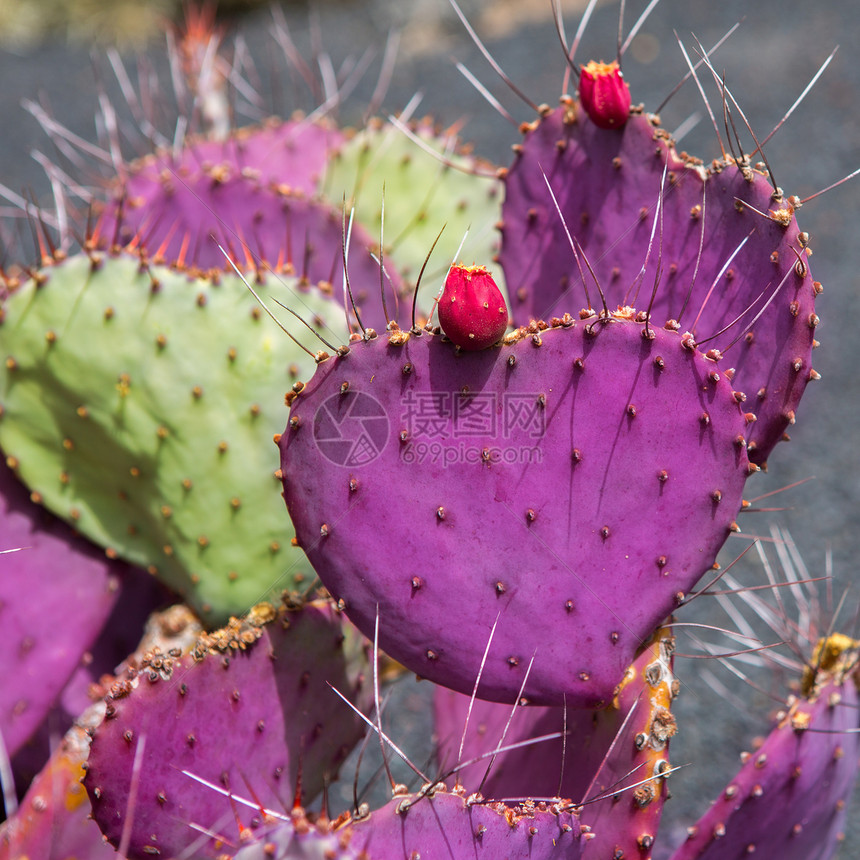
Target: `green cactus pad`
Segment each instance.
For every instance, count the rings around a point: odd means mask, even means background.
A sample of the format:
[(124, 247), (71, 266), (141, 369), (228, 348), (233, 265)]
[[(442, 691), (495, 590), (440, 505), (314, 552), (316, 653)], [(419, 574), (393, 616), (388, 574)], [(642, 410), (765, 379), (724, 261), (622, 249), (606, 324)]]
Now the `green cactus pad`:
[[(436, 133), (427, 120), (410, 127), (411, 133), (426, 145), (426, 150), (397, 127), (376, 121), (352, 137), (333, 157), (318, 190), (334, 202), (345, 192), (355, 205), (355, 217), (374, 237), (379, 237), (384, 187), (385, 221), (384, 235), (386, 252), (404, 278), (414, 284), (432, 244), (443, 224), (447, 225), (425, 273), (425, 283), (433, 288), (423, 293), (422, 309), (428, 313), (433, 295), (440, 286), (468, 229), (468, 237), (461, 251), (462, 259), (491, 267), (497, 251), (498, 237), (494, 226), (498, 217), (502, 184), (495, 178), (496, 167), (458, 150), (455, 136)], [(500, 269), (493, 273), (499, 286), (504, 290)]]
[[(47, 270), (10, 295), (4, 306), (0, 376), (0, 446), (22, 478), (48, 507), (113, 554), (149, 568), (213, 621), (240, 612), (267, 595), (308, 584), (314, 576), (301, 551), (291, 546), (292, 532), (284, 521), (273, 433), (285, 423), (284, 395), (299, 373), (306, 376), (314, 361), (269, 320), (240, 280), (223, 275), (217, 284), (163, 268), (142, 266), (136, 257), (105, 258), (96, 266), (83, 254)], [(344, 329), (344, 310), (315, 291), (297, 289), (295, 279), (269, 283), (265, 293), (293, 306), (337, 344)], [(290, 327), (313, 351), (321, 344), (295, 320)]]

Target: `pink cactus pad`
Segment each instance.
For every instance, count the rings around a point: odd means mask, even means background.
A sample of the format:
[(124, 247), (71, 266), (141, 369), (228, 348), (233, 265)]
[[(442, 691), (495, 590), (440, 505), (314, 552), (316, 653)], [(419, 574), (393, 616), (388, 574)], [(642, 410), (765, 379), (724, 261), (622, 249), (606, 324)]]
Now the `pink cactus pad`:
[(791, 860), (828, 860), (835, 856), (847, 816), (847, 804), (855, 786), (860, 742), (856, 672), (859, 643), (839, 633), (822, 640), (804, 677), (799, 696), (791, 696), (785, 709), (779, 712), (770, 733), (759, 747), (742, 755), (743, 766), (712, 806), (688, 831), (689, 837), (672, 856), (672, 860), (741, 860), (752, 855)]
[(714, 349), (725, 353), (725, 366), (736, 368), (735, 388), (747, 395), (746, 409), (758, 418), (745, 429), (751, 460), (761, 466), (789, 426), (807, 383), (818, 376), (810, 362), (818, 319), (813, 306), (821, 287), (809, 274), (809, 236), (801, 231), (794, 216), (796, 200), (774, 190), (762, 166), (720, 159), (709, 165), (676, 150), (655, 116), (632, 115), (621, 131), (603, 129), (583, 116), (571, 100), (524, 127), (525, 136), (505, 179), (500, 260), (510, 292), (515, 325), (589, 307), (633, 304), (650, 311), (656, 326), (673, 319), (692, 334), (703, 352)]
[(0, 728), (8, 754), (13, 755), (38, 727), (81, 662), (85, 652), (93, 646), (119, 598), (123, 573), (129, 573), (129, 565), (106, 557), (104, 551), (75, 534), (72, 529), (35, 503), (9, 467), (0, 459), (0, 622), (9, 645), (5, 659), (6, 676), (0, 687)]
[(396, 796), (385, 806), (350, 826), (350, 847), (363, 849), (371, 860), (411, 860), (422, 857), (456, 860), (468, 857), (505, 858), (509, 860), (576, 860), (587, 855), (587, 832), (571, 809), (563, 804), (536, 804), (508, 805), (501, 803), (485, 804), (457, 793), (449, 793), (441, 787), (425, 796), (418, 794)]
[(106, 720), (94, 733), (85, 784), (99, 825), (114, 845), (119, 845), (133, 805), (129, 857), (144, 858), (156, 853), (169, 858), (187, 852), (196, 857), (218, 857), (238, 844), (241, 835), (261, 819), (261, 809), (231, 803), (231, 795), (252, 796), (255, 803), (279, 812), (292, 807), (298, 789), (310, 799), (335, 775), (349, 749), (363, 736), (363, 723), (332, 691), (330, 684), (362, 709), (371, 707), (364, 645), (329, 603), (319, 602), (300, 609), (260, 604), (241, 620), (233, 619), (225, 629), (202, 636), (190, 655), (177, 658), (158, 652), (148, 654), (138, 674), (119, 680), (108, 695)]
[(588, 707), (607, 706), (638, 648), (706, 570), (732, 529), (749, 469), (744, 442), (745, 416), (719, 363), (697, 352), (682, 334), (648, 326), (626, 308), (605, 318), (565, 319), (508, 336), (502, 347), (464, 354), (439, 336), (400, 333), (354, 342), (349, 353), (320, 363), (312, 380), (293, 398), (289, 424), (279, 440), (285, 497), (300, 543), (327, 588), (366, 635), (372, 636), (378, 614), (381, 648), (418, 674), (465, 693), (471, 691), (492, 635), (478, 695), (485, 699), (513, 702), (533, 658), (524, 695), (535, 703)]

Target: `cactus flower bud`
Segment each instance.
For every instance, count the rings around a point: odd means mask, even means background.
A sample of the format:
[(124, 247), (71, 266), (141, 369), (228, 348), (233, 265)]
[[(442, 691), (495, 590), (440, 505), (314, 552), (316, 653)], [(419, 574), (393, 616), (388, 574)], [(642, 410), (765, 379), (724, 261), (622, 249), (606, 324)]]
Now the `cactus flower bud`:
[(629, 88), (616, 61), (607, 64), (600, 62), (590, 61), (587, 65), (582, 67), (579, 84), (580, 100), (585, 111), (593, 122), (600, 128), (609, 129), (622, 127), (628, 119), (631, 100)]
[(472, 351), (482, 350), (498, 342), (504, 334), (508, 324), (508, 310), (504, 297), (485, 266), (465, 266), (455, 263), (448, 274), (438, 309), (440, 323), (446, 336), (463, 350)]

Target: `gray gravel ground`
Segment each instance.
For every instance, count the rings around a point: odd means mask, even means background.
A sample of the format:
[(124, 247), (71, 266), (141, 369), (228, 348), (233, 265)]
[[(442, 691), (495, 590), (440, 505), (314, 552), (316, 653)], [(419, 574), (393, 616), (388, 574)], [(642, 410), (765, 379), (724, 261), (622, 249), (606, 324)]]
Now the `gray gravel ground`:
[[(786, 0), (725, 0), (719, 4), (697, 0), (661, 0), (625, 59), (625, 74), (636, 100), (653, 109), (670, 91), (686, 70), (672, 30), (691, 48), (694, 34), (709, 46), (746, 15), (742, 25), (717, 55), (717, 63), (758, 134), (769, 132), (837, 43), (841, 46), (836, 59), (806, 102), (767, 147), (768, 158), (784, 190), (805, 198), (860, 167), (860, 18), (845, 0), (823, 0), (815, 4)], [(860, 555), (860, 450), (857, 430), (860, 419), (860, 376), (856, 310), (860, 240), (860, 178), (808, 203), (800, 214), (801, 225), (812, 235), (812, 271), (826, 289), (819, 303), (821, 348), (814, 356), (823, 379), (807, 392), (790, 444), (776, 448), (768, 473), (750, 481), (748, 495), (762, 494), (810, 477), (815, 479), (773, 498), (769, 503), (789, 508), (779, 513), (749, 515), (742, 523), (746, 532), (767, 535), (771, 521), (788, 528), (814, 576), (823, 574), (825, 553), (832, 551), (836, 598), (849, 589), (841, 619), (850, 633), (859, 608), (854, 563)], [(424, 94), (422, 109), (447, 124), (466, 118), (464, 137), (475, 142), (477, 152), (504, 164), (510, 160), (509, 147), (519, 136), (454, 69), (452, 58), (466, 63), (519, 120), (532, 119), (531, 113), (493, 74), (443, 0), (364, 1), (322, 4), (318, 8), (325, 47), (337, 59), (382, 44), (389, 26), (404, 27), (400, 60), (384, 108), (396, 111), (418, 91)], [(690, 765), (672, 777), (675, 794), (666, 811), (665, 836), (677, 839), (729, 779), (751, 738), (765, 730), (770, 702), (714, 663), (681, 659), (676, 668), (684, 686), (677, 710), (682, 731), (673, 746), (672, 761)], [(26, 54), (0, 53), (0, 180), (16, 190), (32, 186), (41, 196), (47, 188), (42, 173), (28, 156), (34, 145), (50, 151), (33, 120), (19, 106), (20, 98), (43, 95), (59, 119), (84, 137), (92, 137), (93, 79), (89, 50), (50, 43)], [(535, 101), (554, 102), (565, 65), (546, 2), (473, 2), (464, 6), (481, 26), (492, 52), (518, 86)], [(426, 687), (410, 681), (397, 693), (403, 704), (393, 711), (391, 734), (408, 744), (419, 763), (429, 754)], [(582, 46), (580, 58), (614, 56), (618, 6), (609, 3), (597, 9)], [(662, 113), (665, 127), (674, 129), (703, 108), (694, 86), (686, 85)], [(266, 61), (265, 32), (271, 19), (261, 11), (243, 21), (251, 54), (262, 69)], [(719, 153), (707, 117), (683, 140), (683, 149), (709, 159)], [(860, 857), (860, 805), (854, 804), (841, 857)], [(688, 609), (683, 619), (726, 624), (716, 605), (702, 599)], [(307, 44), (307, 12), (293, 5), (289, 12), (299, 44)], [(740, 578), (749, 583), (763, 581), (759, 564), (740, 563)], [(701, 671), (707, 667), (732, 691), (729, 697), (717, 692)], [(747, 543), (736, 538), (725, 549), (723, 561), (730, 561)], [(373, 81), (361, 85), (352, 103), (360, 107), (373, 88)], [(344, 120), (357, 121), (361, 108), (345, 108)], [(629, 2), (630, 23), (646, 4)], [(567, 32), (573, 32), (579, 16), (569, 14)], [(681, 636), (678, 650), (689, 652), (694, 647)]]

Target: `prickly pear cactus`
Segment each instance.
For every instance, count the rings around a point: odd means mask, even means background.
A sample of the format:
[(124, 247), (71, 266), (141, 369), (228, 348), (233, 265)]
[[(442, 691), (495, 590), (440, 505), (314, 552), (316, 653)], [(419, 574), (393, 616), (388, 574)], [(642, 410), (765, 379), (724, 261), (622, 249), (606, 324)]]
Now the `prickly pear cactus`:
[(655, 116), (635, 114), (621, 128), (601, 129), (572, 99), (524, 126), (525, 137), (505, 178), (500, 261), (512, 290), (512, 314), (517, 323), (592, 307), (632, 304), (648, 310), (659, 325), (668, 320), (691, 333), (702, 349), (727, 352), (726, 360), (735, 370), (734, 386), (746, 395), (746, 408), (756, 419), (745, 431), (752, 462), (762, 465), (791, 423), (807, 382), (817, 377), (810, 360), (818, 318), (813, 305), (821, 287), (809, 274), (809, 237), (799, 229), (793, 212), (798, 202), (773, 187), (762, 165), (725, 158), (706, 167), (700, 160), (679, 153)]
[(370, 688), (364, 644), (343, 622), (330, 603), (314, 603), (295, 608), (259, 604), (242, 620), (234, 619), (223, 629), (201, 637), (190, 656), (176, 658), (160, 651), (149, 654), (132, 678), (120, 678), (107, 697), (106, 721), (94, 733), (85, 782), (98, 824), (115, 846), (122, 840), (129, 806), (135, 804), (129, 844), (129, 856), (146, 857), (155, 850), (168, 857), (192, 849), (196, 856), (219, 857), (251, 827), (256, 810), (234, 804), (233, 796), (251, 791), (257, 806), (290, 809), (295, 799), (314, 798), (335, 775), (347, 752), (362, 737), (363, 722), (331, 691), (334, 686), (359, 709), (368, 710)]
[[(456, 781), (469, 793), (479, 791), (486, 799), (564, 797), (581, 806), (580, 820), (592, 829), (586, 856), (611, 857), (621, 851), (626, 856), (650, 857), (666, 796), (665, 776), (670, 769), (667, 746), (678, 728), (671, 709), (678, 685), (672, 673), (673, 638), (666, 628), (659, 630), (628, 669), (609, 708), (598, 712), (569, 710), (559, 707), (519, 706), (514, 713), (511, 706), (475, 700), (440, 686), (434, 693), (435, 730), (439, 738), (439, 765), (448, 772), (461, 757), (463, 762), (481, 759), (456, 771)], [(496, 747), (512, 745), (516, 748), (491, 756)], [(556, 738), (533, 743), (528, 741), (551, 735)]]
[(4, 662), (7, 676), (0, 688), (0, 729), (7, 753), (12, 756), (34, 732), (75, 672), (83, 654), (93, 647), (119, 596), (123, 576), (129, 573), (127, 565), (105, 558), (101, 550), (74, 534), (68, 526), (49, 516), (33, 501), (5, 463), (0, 463), (0, 618), (9, 647)]
[(778, 714), (769, 735), (757, 749), (742, 754), (743, 767), (701, 819), (689, 828), (689, 838), (674, 854), (671, 860), (739, 860), (761, 849), (786, 860), (827, 860), (835, 855), (846, 820), (846, 804), (856, 784), (860, 733), (856, 672), (858, 656), (858, 642), (838, 633), (821, 641), (804, 676), (799, 696), (792, 696)]
[(480, 697), (511, 702), (520, 693), (535, 703), (605, 708), (640, 644), (709, 566), (732, 529), (749, 467), (744, 444), (746, 418), (718, 361), (701, 355), (680, 333), (657, 328), (628, 310), (604, 317), (570, 318), (514, 334), (499, 348), (464, 354), (436, 334), (396, 332), (353, 342), (349, 353), (320, 363), (312, 380), (293, 398), (290, 419), (280, 441), (284, 493), (298, 539), (327, 588), (366, 635), (372, 635), (378, 615), (380, 647), (419, 675), (469, 693), (480, 670)]
[[(0, 375), (0, 445), (40, 501), (115, 556), (128, 559), (158, 575), (208, 616), (218, 619), (243, 610), (265, 594), (309, 582), (313, 575), (284, 525), (270, 453), (272, 428), (282, 421), (284, 392), (292, 385), (298, 362), (312, 363), (306, 353), (274, 327), (240, 280), (230, 275), (203, 281), (127, 256), (90, 258), (82, 254), (57, 265), (7, 297), (2, 328), (4, 362)], [(301, 307), (319, 331), (343, 327), (343, 309), (318, 292), (291, 279), (271, 289)]]
[[(156, 648), (124, 666), (107, 694), (104, 723), (79, 727), (32, 787), (19, 814), (0, 830), (0, 857), (111, 853), (95, 830), (77, 777), (92, 734), (86, 782), (97, 823), (128, 857), (170, 856), (410, 860), (420, 857), (650, 858), (655, 847), (670, 772), (666, 747), (675, 730), (672, 637), (660, 625), (709, 567), (736, 524), (745, 479), (764, 464), (794, 416), (812, 370), (818, 284), (809, 275), (809, 239), (793, 218), (799, 201), (770, 184), (770, 167), (728, 153), (708, 165), (677, 151), (657, 118), (634, 106), (618, 63), (579, 66), (579, 100), (564, 95), (560, 108), (536, 107), (510, 168), (497, 172), (427, 120), (376, 122), (353, 134), (318, 119), (354, 81), (318, 56), (326, 104), (310, 116), (233, 129), (230, 85), (246, 96), (244, 46), (227, 59), (214, 24), (201, 15), (170, 60), (177, 105), (188, 113), (166, 137), (152, 123), (150, 91), (117, 77), (151, 155), (124, 164), (112, 111), (103, 107), (105, 184), (85, 201), (99, 217), (76, 232), (63, 211), (57, 248), (41, 215), (34, 224), (42, 266), (0, 269), (0, 446), (32, 496), (115, 556), (134, 560), (178, 589), (210, 623), (246, 608), (270, 592), (311, 583), (302, 548), (337, 602), (324, 607), (263, 606), (200, 639), (193, 656)], [(796, 860), (831, 860), (857, 770), (857, 642), (828, 634), (772, 730), (672, 860), (770, 855)], [(392, 783), (393, 799), (374, 810), (359, 802), (336, 818), (304, 808), (308, 795), (327, 786), (362, 725), (328, 684), (370, 712), (365, 642), (341, 626), (343, 611), (409, 669), (452, 687), (439, 700), (477, 689), (479, 729), (518, 702), (511, 742), (560, 729), (573, 771), (559, 779), (558, 743), (520, 748), (460, 772), (453, 792), (433, 777), (420, 790)], [(11, 619), (21, 665), (35, 665), (38, 686), (13, 669), (1, 740), (21, 740), (5, 725), (80, 697), (83, 654), (109, 609), (113, 573), (98, 574), (96, 609), (55, 625), (75, 657), (52, 662), (25, 626), (30, 566), (66, 572), (68, 536), (42, 556), (1, 555), (0, 611)], [(496, 224), (502, 233), (501, 272), (512, 291), (515, 332), (505, 337), (506, 310), (476, 352), (469, 352), (471, 321), (459, 333), (439, 306), (441, 330), (431, 328), (438, 291), (454, 258), (491, 265)], [(282, 315), (315, 356), (278, 333), (231, 271), (217, 241), (272, 306), (281, 301), (310, 322), (320, 339)], [(70, 582), (31, 572), (61, 602), (81, 580), (75, 561)], [(46, 120), (60, 152), (93, 148)], [(87, 190), (51, 166), (55, 198)], [(277, 498), (280, 481), (295, 524), (295, 547)], [(467, 735), (463, 758), (487, 752), (487, 740)], [(280, 31), (293, 71), (312, 77)], [(459, 738), (453, 729), (442, 738), (448, 759)], [(39, 597), (39, 619), (61, 615)], [(79, 233), (85, 253), (65, 259)]]

